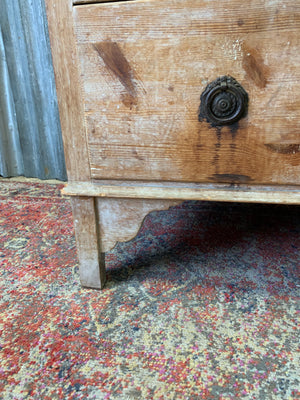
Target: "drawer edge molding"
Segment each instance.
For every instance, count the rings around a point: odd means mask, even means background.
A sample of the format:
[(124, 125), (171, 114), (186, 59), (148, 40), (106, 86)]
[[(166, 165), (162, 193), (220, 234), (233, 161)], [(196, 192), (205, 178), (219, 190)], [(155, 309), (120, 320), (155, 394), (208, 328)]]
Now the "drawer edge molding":
[(99, 183), (79, 182), (69, 182), (62, 190), (62, 195), (69, 196), (110, 198), (168, 200), (193, 200), (212, 201), (235, 202), (258, 203), (281, 204), (289, 204), (300, 205), (300, 186), (270, 186), (228, 185), (222, 184), (218, 185), (204, 184), (163, 183), (149, 182), (145, 183), (133, 182), (104, 182)]

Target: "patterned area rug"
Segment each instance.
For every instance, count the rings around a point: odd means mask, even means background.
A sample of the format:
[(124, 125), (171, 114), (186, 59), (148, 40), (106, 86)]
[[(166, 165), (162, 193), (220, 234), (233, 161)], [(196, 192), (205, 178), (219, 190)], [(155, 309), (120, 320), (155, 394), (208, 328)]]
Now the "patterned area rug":
[(72, 219), (69, 201), (60, 196), (60, 185), (0, 180), (0, 204), (1, 328), (0, 399), (17, 399), (51, 400), (56, 399), (160, 399), (215, 399), (222, 400), (245, 399), (300, 399), (299, 320), (300, 282), (299, 278), (300, 220), (300, 207), (196, 202), (186, 202), (167, 211), (153, 212), (146, 219), (138, 236), (129, 243), (118, 244), (114, 250), (106, 255), (108, 283), (103, 291), (80, 289)]

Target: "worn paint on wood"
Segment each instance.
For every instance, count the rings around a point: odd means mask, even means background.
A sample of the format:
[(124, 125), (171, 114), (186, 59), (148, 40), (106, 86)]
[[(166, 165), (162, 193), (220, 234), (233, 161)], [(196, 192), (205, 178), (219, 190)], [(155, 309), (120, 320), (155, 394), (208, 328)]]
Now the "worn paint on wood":
[(63, 194), (71, 196), (86, 196), (106, 198), (135, 199), (166, 200), (197, 200), (214, 201), (237, 202), (249, 202), (279, 204), (300, 204), (300, 195), (299, 186), (265, 186), (242, 184), (217, 184), (213, 183), (209, 184), (203, 184), (172, 182), (157, 182), (109, 181), (105, 180), (94, 183), (73, 182), (67, 185), (63, 190)]
[(111, 250), (115, 246), (117, 242), (124, 242), (133, 239), (137, 234), (147, 214), (155, 210), (164, 210), (182, 202), (177, 200), (141, 199), (99, 198), (98, 197), (97, 202), (100, 236), (99, 234), (101, 250), (106, 252)]
[(99, 225), (98, 224), (95, 200), (94, 198), (82, 197), (73, 197), (71, 201), (73, 213), (75, 231), (76, 239), (77, 251), (79, 262), (80, 276), (81, 284), (86, 287), (101, 289), (104, 285), (106, 279), (105, 268), (105, 259), (104, 250), (101, 248), (100, 239), (98, 232)]
[[(247, 14), (243, 2), (233, 0), (223, 3), (202, 0), (168, 1), (162, 2), (145, 1), (76, 6), (74, 14), (76, 34), (82, 73), (91, 173), (93, 179), (131, 179), (206, 182), (237, 182), (246, 181), (255, 184), (300, 184), (300, 155), (298, 151), (271, 151), (275, 149), (296, 149), (300, 142), (300, 120), (298, 116), (300, 105), (300, 4), (292, 0), (272, 1), (253, 0), (247, 5)], [(198, 111), (201, 93), (209, 82), (228, 73), (238, 80), (249, 94), (248, 116), (232, 127), (213, 128), (204, 121), (198, 122)]]
[(86, 180), (90, 179), (90, 169), (87, 145), (86, 140), (86, 130), (85, 126), (81, 91), (80, 88), (80, 80), (77, 53), (77, 48), (74, 39), (72, 16), (72, 5), (71, 0), (46, 0), (46, 6), (49, 25), (49, 33), (53, 57), (53, 61), (60, 115), (64, 146), (67, 172), (69, 180)]

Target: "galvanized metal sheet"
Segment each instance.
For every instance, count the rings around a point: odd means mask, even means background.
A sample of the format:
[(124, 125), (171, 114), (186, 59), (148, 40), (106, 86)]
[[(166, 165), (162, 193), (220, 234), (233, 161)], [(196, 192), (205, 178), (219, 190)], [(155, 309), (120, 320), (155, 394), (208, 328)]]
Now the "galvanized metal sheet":
[(0, 14), (0, 155), (0, 175), (6, 177), (21, 175), (28, 177), (37, 177), (43, 179), (55, 179), (66, 180), (66, 174), (53, 70), (44, 1), (2, 0)]

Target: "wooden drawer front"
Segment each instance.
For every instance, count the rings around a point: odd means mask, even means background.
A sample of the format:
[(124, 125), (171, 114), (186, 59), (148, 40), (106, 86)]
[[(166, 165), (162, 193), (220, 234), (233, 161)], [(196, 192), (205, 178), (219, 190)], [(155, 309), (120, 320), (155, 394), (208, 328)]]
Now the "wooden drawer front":
[[(293, 0), (251, 0), (246, 3), (239, 0), (230, 0), (219, 2), (206, 0), (175, 0), (157, 1), (151, 0), (74, 6), (75, 31), (79, 51), (90, 163), (92, 178), (160, 180), (177, 181), (300, 184), (300, 2)], [(218, 128), (210, 126), (207, 121), (198, 122), (198, 110), (200, 103), (200, 95), (208, 83), (223, 75), (231, 75), (244, 87), (249, 97), (248, 115), (235, 126)]]

